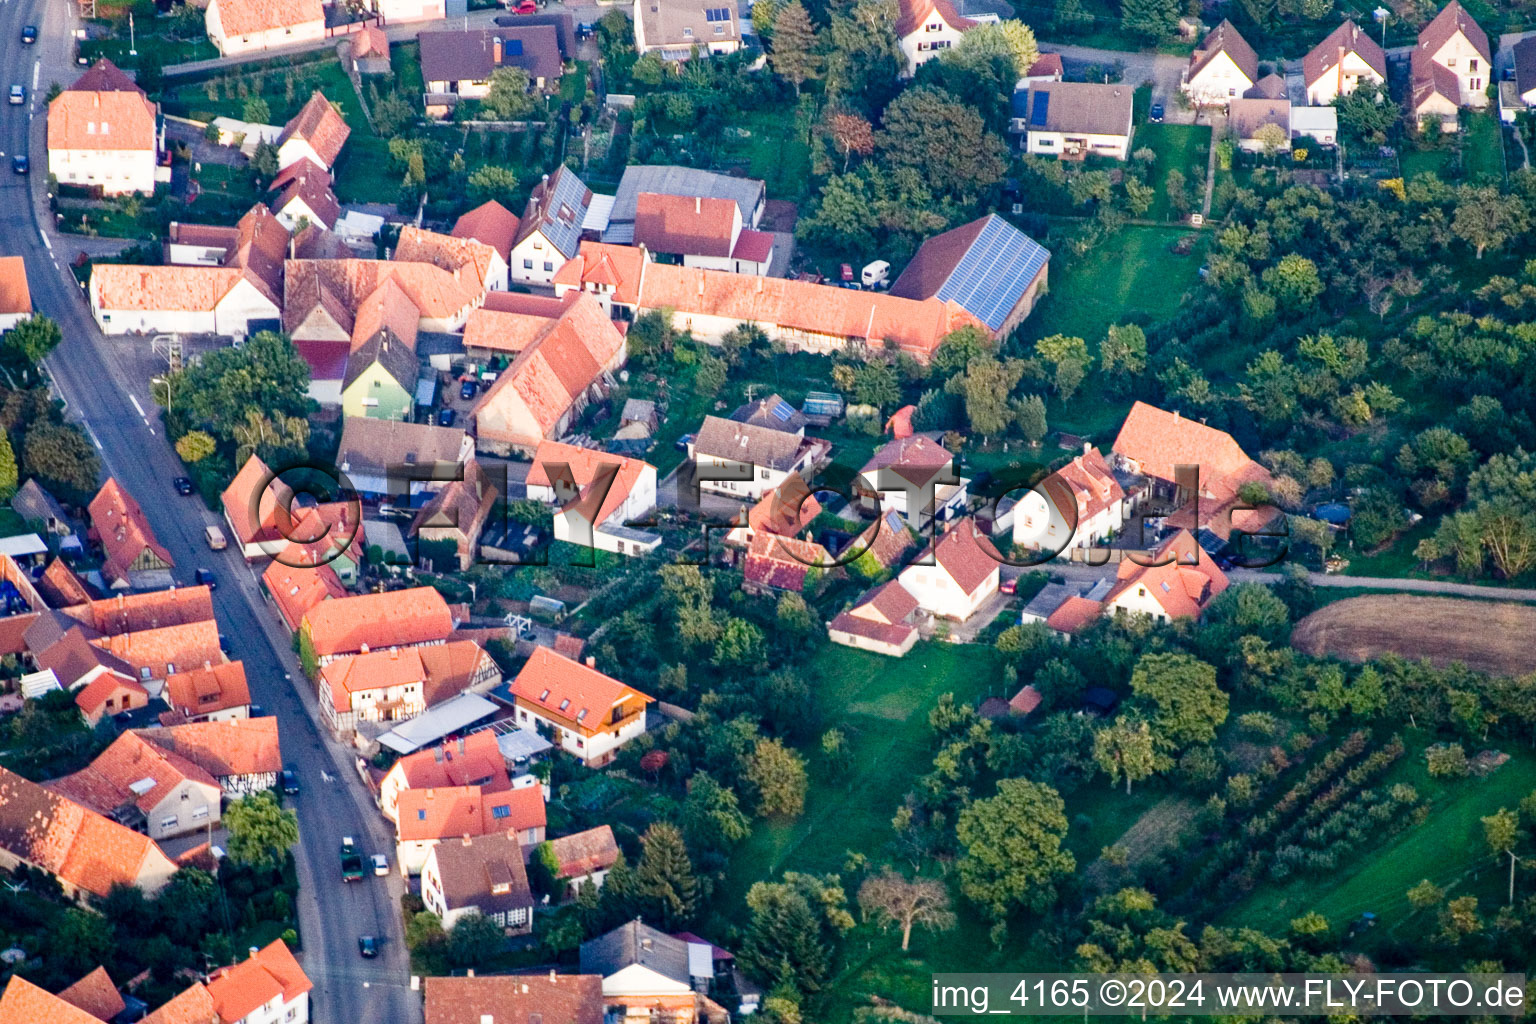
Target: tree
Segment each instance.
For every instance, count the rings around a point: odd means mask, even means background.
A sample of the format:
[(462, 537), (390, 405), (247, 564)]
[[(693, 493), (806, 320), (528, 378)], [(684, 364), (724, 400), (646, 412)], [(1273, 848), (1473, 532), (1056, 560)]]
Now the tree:
[(531, 81), (527, 72), (521, 68), (510, 66), (501, 66), (492, 71), (487, 94), (481, 101), (481, 115), (489, 115), (488, 119), (509, 121), (524, 119), (532, 113), (535, 107), (535, 99), (530, 93)]
[(304, 418), (309, 410), (308, 390), (311, 368), (285, 335), (262, 330), (251, 337), (242, 348), (223, 348), (207, 353), (196, 363), (174, 375), (169, 390), (175, 398), (175, 411), (195, 426), (224, 441), (234, 441), (237, 428), (248, 425), (248, 414), (254, 411), (267, 419), (274, 427), (282, 427), (277, 418)]
[(1228, 697), (1217, 685), (1215, 668), (1190, 654), (1145, 654), (1137, 663), (1131, 677), (1131, 687), (1135, 695), (1153, 706), (1151, 724), (1154, 738), (1161, 747), (1178, 750), (1194, 744), (1210, 743), (1214, 740), (1217, 727), (1225, 721), (1228, 713)]
[(1096, 763), (1114, 784), (1124, 777), (1127, 796), (1131, 793), (1132, 782), (1147, 778), (1168, 761), (1159, 757), (1150, 727), (1146, 721), (1134, 722), (1122, 719), (1094, 734), (1093, 756)]
[(779, 0), (760, 0), (751, 7), (751, 18), (754, 34), (771, 45), (775, 22), (782, 6)]
[(242, 119), (247, 122), (257, 124), (267, 124), (272, 116), (268, 104), (259, 96), (254, 95), (247, 98), (244, 102), (242, 110)]
[(1418, 911), (1441, 904), (1445, 897), (1445, 891), (1429, 880), (1425, 879), (1405, 892), (1411, 906)]
[(1121, 18), (1126, 30), (1151, 40), (1167, 37), (1177, 29), (1181, 8), (1177, 0), (1121, 0)]
[(699, 889), (682, 835), (676, 826), (663, 822), (654, 822), (642, 837), (642, 855), (636, 867), (634, 897), (642, 916), (664, 931), (670, 932), (685, 928), (692, 924), (698, 909)]
[(1518, 813), (1502, 807), (1493, 814), (1480, 819), (1483, 826), (1485, 841), (1494, 858), (1501, 858), (1511, 852), (1519, 842), (1520, 834)]
[(9, 439), (6, 435), (0, 432), (0, 501), (9, 501), (15, 494), (18, 488), (19, 480), (19, 471), (14, 451)]
[(946, 381), (955, 374), (962, 372), (974, 359), (995, 355), (996, 345), (987, 333), (973, 324), (967, 324), (948, 333), (942, 338), (929, 363), (929, 380)]
[(970, 202), (999, 182), (1006, 169), (1006, 146), (999, 137), (987, 130), (977, 110), (945, 91), (931, 86), (914, 86), (905, 90), (885, 109), (882, 131), (877, 134), (877, 145), (893, 168), (907, 167), (916, 171), (934, 192)]
[(757, 882), (748, 891), (747, 902), (751, 916), (741, 954), (742, 961), (751, 972), (771, 985), (782, 985), (796, 992), (811, 995), (819, 993), (832, 974), (831, 953), (823, 922), (803, 893), (790, 884)]
[(80, 429), (72, 424), (41, 423), (27, 430), (23, 446), (23, 462), (28, 475), (38, 477), (47, 488), (65, 499), (82, 505), (96, 489), (100, 466), (99, 459), (93, 446)]
[(817, 40), (815, 28), (805, 7), (799, 0), (791, 0), (777, 12), (770, 43), (771, 49), (770, 63), (774, 72), (794, 87), (797, 98), (804, 81), (816, 77), (819, 59), (816, 49)]
[(915, 925), (938, 931), (948, 931), (956, 925), (956, 917), (952, 910), (948, 889), (942, 880), (931, 878), (909, 879), (888, 867), (879, 874), (867, 877), (858, 890), (857, 900), (862, 911), (883, 926), (892, 924), (900, 928), (902, 937), (901, 950), (908, 951), (911, 931)]
[(856, 153), (862, 156), (867, 156), (874, 151), (875, 140), (873, 128), (869, 120), (855, 113), (843, 112), (833, 112), (827, 119), (828, 133), (836, 145), (844, 154), (844, 172), (846, 173), (852, 155)]
[(748, 758), (743, 774), (757, 794), (757, 814), (762, 817), (796, 817), (802, 812), (807, 785), (805, 763), (798, 753), (786, 747), (778, 739), (759, 739)]
[(262, 182), (271, 181), (279, 171), (279, 160), (277, 148), (269, 141), (263, 140), (258, 143), (250, 159), (250, 167)]
[(496, 201), (505, 206), (515, 206), (515, 195), (518, 189), (518, 180), (515, 172), (508, 168), (491, 164), (485, 164), (475, 170), (469, 177), (467, 182), (470, 198), (476, 202)]
[(985, 438), (1002, 433), (1007, 427), (1010, 416), (1008, 396), (1023, 374), (1024, 364), (1019, 360), (1000, 361), (989, 355), (971, 361), (963, 372), (952, 378), (945, 387), (947, 391), (963, 399), (966, 417), (972, 430)]
[(978, 24), (963, 34), (954, 52), (958, 59), (967, 61), (1002, 56), (1008, 58), (1016, 79), (1024, 77), (1039, 59), (1039, 51), (1035, 35), (1029, 27), (1017, 20)]
[(1031, 445), (1038, 446), (1048, 432), (1048, 427), (1045, 401), (1038, 395), (1032, 394), (1025, 396), (1014, 404), (1014, 415), (1016, 424), (1019, 431)]
[(751, 820), (740, 808), (738, 797), (733, 790), (722, 785), (706, 772), (699, 772), (690, 779), (681, 812), (681, 823), (684, 837), (691, 848), (725, 852), (751, 835)]
[(216, 449), (216, 440), (209, 434), (200, 430), (192, 430), (183, 435), (175, 444), (176, 451), (182, 460), (189, 464), (197, 463), (213, 454)]
[(1035, 346), (1036, 355), (1052, 368), (1055, 387), (1059, 397), (1064, 401), (1070, 400), (1076, 389), (1082, 381), (1091, 362), (1086, 343), (1082, 338), (1057, 334), (1039, 339)]
[(1386, 141), (1387, 133), (1391, 130), (1401, 113), (1401, 107), (1392, 100), (1385, 85), (1369, 82), (1360, 82), (1351, 92), (1337, 96), (1333, 101), (1341, 130), (1349, 139), (1372, 145), (1379, 145)]
[(19, 322), (3, 336), (3, 347), (6, 358), (30, 372), (40, 365), (62, 340), (62, 333), (58, 324), (49, 317), (39, 314), (35, 314)]
[(1252, 137), (1261, 144), (1264, 154), (1269, 157), (1273, 157), (1279, 150), (1289, 142), (1289, 134), (1286, 128), (1274, 123), (1267, 123), (1259, 126)]
[(826, 62), (826, 98), (875, 120), (900, 89), (899, 78), (906, 68), (906, 59), (895, 33), (898, 10), (896, 0), (854, 0), (851, 6), (840, 5), (831, 15), (828, 33), (830, 44)]
[(1455, 211), (1451, 227), (1456, 236), (1474, 247), (1477, 260), (1481, 259), (1487, 249), (1500, 249), (1505, 242), (1522, 234), (1530, 228), (1530, 218), (1523, 201), (1517, 196), (1503, 193), (1497, 187), (1465, 185), (1458, 189)]
[(419, 911), (407, 919), (404, 936), (406, 945), (410, 952), (438, 970), (446, 970), (448, 936), (442, 926), (441, 920), (437, 915), (427, 911)]
[(1148, 352), (1146, 336), (1142, 328), (1133, 324), (1110, 326), (1099, 350), (1100, 366), (1104, 372), (1123, 379), (1140, 375), (1146, 371)]
[(557, 903), (563, 895), (563, 885), (559, 878), (560, 860), (550, 841), (544, 841), (535, 848), (528, 862), (527, 875), (532, 891), (538, 894), (546, 895)]
[(386, 138), (395, 137), (415, 120), (415, 112), (409, 101), (393, 90), (374, 99), (371, 111), (375, 129), (380, 136)]
[(1470, 766), (1463, 747), (1458, 743), (1436, 744), (1426, 751), (1427, 772), (1434, 777), (1465, 777), (1469, 774)]
[(982, 907), (1000, 926), (1015, 909), (1043, 910), (1056, 900), (1056, 883), (1076, 869), (1075, 857), (1062, 846), (1068, 828), (1062, 799), (1052, 787), (1022, 779), (1000, 779), (995, 797), (978, 800), (960, 812), (955, 833), (964, 850), (957, 866), (962, 894)]
[(297, 818), (293, 811), (282, 808), (272, 791), (261, 791), (235, 801), (223, 812), (222, 821), (229, 834), (228, 853), (232, 859), (258, 869), (268, 869), (278, 866), (299, 837)]
[(448, 934), (447, 945), (448, 959), (454, 968), (478, 967), (486, 963), (503, 951), (505, 947), (505, 937), (502, 927), (478, 911), (470, 911), (456, 920)]
[(1289, 253), (1263, 272), (1262, 279), (1265, 287), (1278, 303), (1291, 313), (1299, 313), (1314, 303), (1324, 289), (1315, 264), (1312, 260), (1294, 253)]
[(855, 402), (874, 406), (878, 409), (890, 408), (901, 400), (900, 383), (894, 370), (887, 363), (869, 362), (858, 368), (854, 376), (853, 395)]

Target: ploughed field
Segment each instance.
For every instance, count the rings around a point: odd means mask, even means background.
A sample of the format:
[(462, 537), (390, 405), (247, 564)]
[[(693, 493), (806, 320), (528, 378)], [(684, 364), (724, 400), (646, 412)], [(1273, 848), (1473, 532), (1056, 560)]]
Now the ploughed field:
[(1334, 656), (1357, 663), (1390, 652), (1411, 659), (1424, 658), (1441, 667), (1458, 661), (1475, 670), (1504, 675), (1519, 675), (1536, 671), (1536, 606), (1495, 601), (1399, 595), (1370, 595), (1334, 602), (1301, 619), (1292, 633), (1292, 645), (1311, 656)]

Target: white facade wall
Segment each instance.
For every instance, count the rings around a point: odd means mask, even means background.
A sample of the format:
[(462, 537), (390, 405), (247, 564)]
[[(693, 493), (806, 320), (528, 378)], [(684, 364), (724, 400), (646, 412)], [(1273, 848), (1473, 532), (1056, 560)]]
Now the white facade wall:
[(155, 187), (157, 163), (155, 149), (143, 150), (103, 150), (51, 149), (48, 153), (48, 171), (62, 183), (101, 187), (107, 195), (135, 193), (152, 194)]
[(1460, 89), (1459, 105), (1481, 109), (1489, 104), (1486, 90), (1492, 76), (1492, 69), (1462, 32), (1458, 32), (1431, 57), (1435, 62), (1445, 67), (1456, 75)]
[(169, 243), (168, 250), (168, 262), (176, 265), (221, 266), (229, 251), (224, 247)]
[(1315, 106), (1329, 106), (1338, 95), (1351, 93), (1362, 81), (1379, 83), (1383, 81), (1380, 75), (1355, 52), (1351, 51), (1344, 55), (1341, 68), (1334, 65), (1316, 81), (1308, 84), (1307, 89), (1308, 103)]
[(325, 39), (325, 26), (323, 18), (290, 26), (278, 27), (241, 36), (226, 36), (219, 11), (219, 0), (210, 0), (206, 14), (205, 24), (209, 38), (222, 55), (227, 57)]
[(966, 594), (947, 572), (937, 564), (929, 565), (911, 565), (898, 576), (900, 584), (917, 599), (920, 607), (934, 615), (960, 621), (968, 619), (998, 588), (1000, 577), (1000, 565), (992, 568), (987, 577), (972, 594)]
[(963, 33), (958, 29), (951, 26), (936, 11), (932, 11), (924, 23), (900, 40), (900, 47), (906, 60), (905, 77), (914, 76), (919, 65), (937, 57), (945, 50), (957, 46)]
[(539, 231), (535, 231), (513, 247), (509, 264), (509, 276), (512, 281), (523, 284), (551, 285), (554, 276), (566, 261), (566, 257)]
[(1187, 78), (1182, 87), (1193, 103), (1202, 106), (1223, 106), (1231, 99), (1240, 97), (1255, 84), (1236, 64), (1224, 50), (1216, 56), (1192, 78)]
[(441, 19), (446, 16), (444, 0), (373, 0), (373, 10), (381, 16), (385, 24)]
[(220, 819), (221, 794), (219, 788), (185, 779), (164, 796), (151, 811), (146, 812), (148, 836), (156, 840), (198, 832), (217, 826)]
[(517, 723), (520, 728), (533, 730), (539, 722), (546, 726), (552, 739), (559, 748), (592, 766), (604, 764), (621, 746), (645, 732), (645, 716), (643, 712), (632, 716), (616, 731), (609, 729), (586, 736), (555, 719), (520, 704), (517, 708)]
[(1073, 547), (1086, 548), (1106, 539), (1123, 525), (1125, 516), (1125, 499), (1118, 500), (1090, 517), (1077, 519), (1075, 530), (1071, 529), (1064, 513), (1038, 491), (1032, 490), (1022, 496), (1013, 511), (1012, 543), (1033, 548), (1065, 551)]
[(1121, 612), (1128, 614), (1146, 614), (1159, 621), (1168, 621), (1170, 617), (1162, 605), (1154, 599), (1142, 583), (1128, 589), (1106, 605), (1106, 611)]
[(308, 991), (298, 995), (293, 1001), (285, 1003), (280, 995), (252, 1012), (245, 1017), (230, 1024), (308, 1024), (309, 1018)]
[(1130, 135), (1095, 134), (1074, 132), (1052, 132), (1029, 130), (1026, 134), (1026, 149), (1030, 154), (1047, 155), (1059, 155), (1064, 151), (1069, 140), (1078, 145), (1083, 146), (1094, 155), (1126, 160), (1129, 154)]
[(676, 981), (643, 965), (635, 962), (602, 979), (602, 991), (605, 999), (622, 996), (635, 996), (688, 995), (693, 991), (688, 984)]
[[(700, 490), (755, 502), (779, 487), (789, 475), (802, 467), (798, 465), (788, 470), (779, 470), (760, 466), (756, 467), (751, 480), (717, 480), (701, 479), (699, 484)], [(737, 472), (747, 464), (736, 461), (699, 453), (689, 444), (689, 456), (695, 463), (701, 477), (726, 475), (727, 472)]]

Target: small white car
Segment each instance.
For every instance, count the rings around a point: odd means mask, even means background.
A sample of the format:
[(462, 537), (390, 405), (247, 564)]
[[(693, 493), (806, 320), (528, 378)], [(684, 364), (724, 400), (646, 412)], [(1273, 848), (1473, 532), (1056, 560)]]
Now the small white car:
[(386, 856), (382, 854), (376, 854), (371, 857), (375, 876), (387, 876), (390, 872), (389, 864)]
[(20, 84), (13, 84), (10, 89), (9, 96), (9, 103), (13, 105), (22, 105), (25, 101), (25, 88)]

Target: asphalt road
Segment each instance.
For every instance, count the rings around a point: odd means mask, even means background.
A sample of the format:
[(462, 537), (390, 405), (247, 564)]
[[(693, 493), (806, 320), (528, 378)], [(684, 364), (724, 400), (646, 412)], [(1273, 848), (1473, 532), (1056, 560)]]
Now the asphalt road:
[[(6, 164), (13, 153), (31, 151), (34, 174), (25, 178), (0, 168), (0, 253), (24, 256), (35, 309), (59, 321), (64, 341), (47, 362), (70, 417), (83, 423), (100, 452), (104, 467), (139, 500), (157, 536), (173, 555), (176, 579), (189, 584), (197, 567), (214, 569), (221, 584), (212, 596), (221, 631), (228, 639), (231, 657), (244, 661), (254, 700), (278, 718), (284, 759), (300, 776), (302, 793), (291, 801), (299, 817), (301, 840), (295, 851), (301, 887), (299, 910), (303, 965), (314, 982), (313, 1018), (323, 1023), (416, 1024), (423, 1019), (419, 997), (409, 990), (409, 966), (397, 909), (405, 884), (398, 874), (345, 885), (340, 881), (338, 849), (342, 835), (357, 836), (366, 852), (392, 852), (392, 836), (351, 765), (351, 757), (315, 725), (315, 696), (303, 679), (286, 633), (259, 594), (254, 576), (235, 551), (211, 552), (203, 540), (204, 527), (219, 520), (196, 499), (176, 496), (169, 482), (185, 471), (159, 431), (143, 370), (148, 338), (105, 338), (96, 328), (84, 298), (62, 259), (40, 231), (36, 215), (46, 182), (44, 118), (40, 100), (52, 81), (69, 82), (80, 70), (71, 63), (75, 6), (58, 0), (3, 0), (0, 4), (0, 81), (26, 84), (31, 103), (0, 109), (0, 140)], [(363, 933), (382, 938), (380, 957), (362, 961), (356, 942)], [(39, 25), (41, 40), (31, 47), (19, 42), (24, 24)]]

